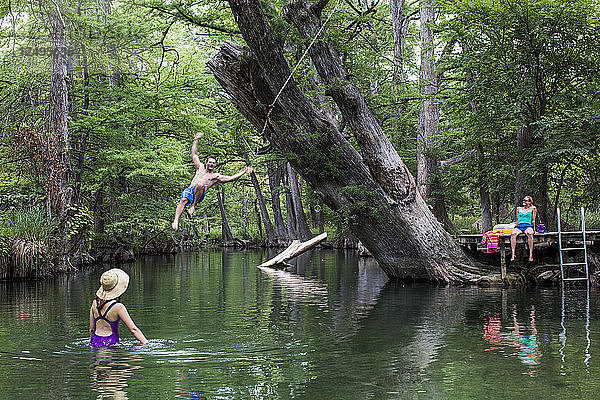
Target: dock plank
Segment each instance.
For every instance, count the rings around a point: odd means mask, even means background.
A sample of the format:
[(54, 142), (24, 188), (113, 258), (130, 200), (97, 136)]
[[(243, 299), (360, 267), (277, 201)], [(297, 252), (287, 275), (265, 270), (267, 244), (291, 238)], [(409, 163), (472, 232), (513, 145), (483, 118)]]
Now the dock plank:
[[(544, 233), (536, 233), (534, 236), (534, 243), (558, 243), (558, 232), (548, 232)], [(462, 245), (475, 244), (480, 244), (481, 242), (482, 234), (466, 234), (457, 236), (458, 243)], [(600, 231), (586, 231), (586, 242), (593, 242), (600, 241)], [(510, 234), (503, 234), (498, 239), (506, 244), (510, 244)], [(526, 235), (520, 234), (517, 238), (517, 243), (526, 243), (527, 239)], [(578, 234), (581, 238), (581, 231), (577, 232), (562, 232), (562, 235), (567, 236), (572, 236)], [(573, 238), (569, 237), (567, 240), (573, 241)]]

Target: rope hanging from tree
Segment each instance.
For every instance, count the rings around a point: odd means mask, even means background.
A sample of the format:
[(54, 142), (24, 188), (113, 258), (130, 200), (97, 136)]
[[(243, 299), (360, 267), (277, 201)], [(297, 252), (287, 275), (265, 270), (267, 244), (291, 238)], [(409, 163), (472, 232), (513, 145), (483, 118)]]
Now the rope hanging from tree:
[(261, 137), (263, 136), (270, 119), (271, 114), (280, 95), (291, 79), (293, 75), (306, 55), (329, 21), (337, 9), (340, 3), (340, 0), (337, 0), (336, 4), (327, 18), (313, 38), (311, 42), (296, 64), (295, 66), (284, 83), (273, 101), (269, 107), (266, 117), (265, 123), (261, 132)]

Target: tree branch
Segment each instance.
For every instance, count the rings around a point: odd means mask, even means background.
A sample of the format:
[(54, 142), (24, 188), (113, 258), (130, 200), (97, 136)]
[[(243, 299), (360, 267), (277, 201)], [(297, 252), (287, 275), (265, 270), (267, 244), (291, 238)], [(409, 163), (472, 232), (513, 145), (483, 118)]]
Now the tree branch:
[(472, 149), (455, 156), (445, 160), (440, 161), (440, 167), (443, 168), (459, 163), (471, 158), (475, 153), (477, 151), (474, 149)]
[(331, 0), (319, 0), (318, 2), (313, 4), (311, 7), (311, 9), (315, 15), (319, 16), (320, 18), (323, 9), (324, 9), (329, 2)]

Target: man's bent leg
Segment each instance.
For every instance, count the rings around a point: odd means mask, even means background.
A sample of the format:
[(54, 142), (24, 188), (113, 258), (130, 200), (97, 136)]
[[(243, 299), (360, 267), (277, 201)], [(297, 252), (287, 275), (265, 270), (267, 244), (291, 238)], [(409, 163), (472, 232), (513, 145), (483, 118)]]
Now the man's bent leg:
[(179, 229), (178, 228), (178, 221), (185, 208), (186, 204), (190, 201), (187, 198), (183, 197), (178, 204), (175, 213), (175, 217), (171, 227), (175, 230)]
[(205, 193), (205, 187), (200, 185), (197, 185), (194, 192), (194, 201), (193, 203), (187, 211), (190, 216), (192, 216), (195, 211), (197, 202), (202, 199), (204, 198)]

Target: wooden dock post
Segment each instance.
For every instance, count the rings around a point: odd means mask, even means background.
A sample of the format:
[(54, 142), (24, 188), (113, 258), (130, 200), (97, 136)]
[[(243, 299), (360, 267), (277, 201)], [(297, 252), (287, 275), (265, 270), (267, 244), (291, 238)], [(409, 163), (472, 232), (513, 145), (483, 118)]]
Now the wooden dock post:
[(500, 260), (501, 274), (501, 278), (504, 280), (506, 277), (506, 247), (502, 238), (500, 238), (499, 243)]

